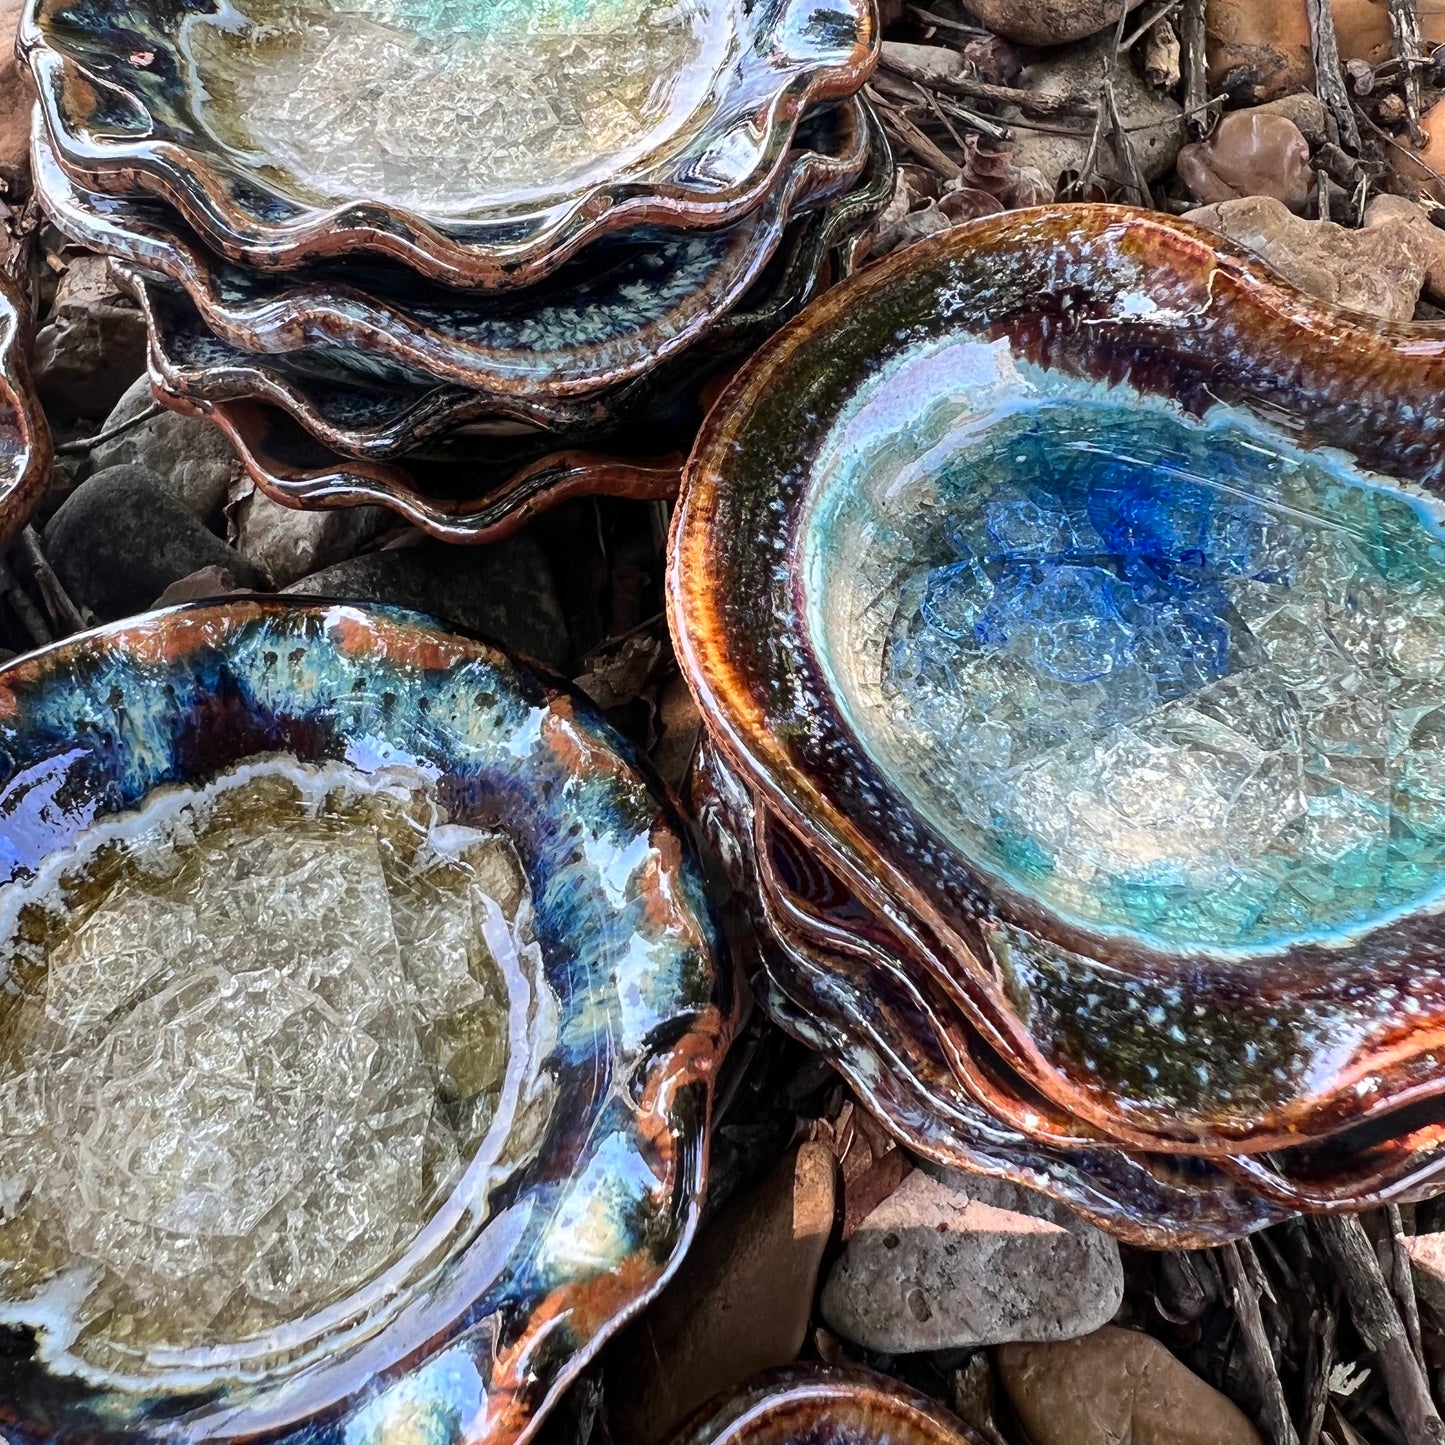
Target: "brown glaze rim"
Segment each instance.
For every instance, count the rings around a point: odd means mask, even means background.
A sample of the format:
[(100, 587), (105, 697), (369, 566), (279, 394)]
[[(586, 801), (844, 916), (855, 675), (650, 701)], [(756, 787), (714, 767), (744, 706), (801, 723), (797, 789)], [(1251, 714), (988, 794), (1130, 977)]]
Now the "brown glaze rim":
[[(86, 187), (119, 195), (149, 194), (170, 201), (214, 249), (231, 259), (264, 270), (285, 270), (313, 260), (361, 252), (385, 254), (445, 284), (491, 289), (532, 284), (601, 237), (652, 224), (684, 229), (721, 227), (738, 220), (760, 205), (777, 184), (799, 121), (810, 107), (856, 94), (874, 70), (880, 42), (873, 0), (844, 0), (819, 31), (847, 35), (847, 53), (841, 64), (798, 56), (772, 86), (762, 81), (773, 47), (760, 28), (787, 3), (739, 7), (751, 32), (748, 48), (726, 71), (728, 85), (747, 94), (749, 105), (722, 111), (764, 138), (751, 173), (722, 188), (689, 175), (692, 154), (661, 158), (572, 198), (467, 226), (436, 221), (402, 207), (375, 202), (350, 202), (327, 207), (292, 201), (287, 219), (269, 221), (244, 208), (233, 192), (233, 182), (269, 191), (261, 176), (226, 175), (216, 159), (172, 138), (174, 131), (151, 116), (141, 93), (123, 84), (116, 70), (140, 35), (139, 25), (114, 39), (106, 74), (55, 48), (48, 33), (62, 0), (30, 0), (20, 18), (16, 50), (32, 74), (49, 138), (66, 173)], [(103, 93), (150, 120), (147, 134), (124, 142), (92, 126)]]
[(48, 423), (37, 396), (27, 360), (31, 329), (28, 309), (8, 277), (0, 275), (0, 429), (15, 432), (17, 451), (14, 475), (0, 487), (0, 556), (29, 521), (48, 484), (54, 448)]
[(506, 538), (546, 511), (574, 497), (609, 496), (645, 500), (673, 500), (679, 488), (683, 459), (679, 454), (653, 459), (627, 459), (581, 450), (557, 451), (526, 463), (472, 499), (443, 498), (425, 492), (404, 464), (350, 459), (337, 455), (333, 465), (302, 469), (285, 461), (271, 448), (277, 420), (266, 405), (252, 400), (221, 401), (200, 405), (161, 392), (158, 399), (173, 409), (209, 419), (228, 437), (243, 468), (261, 491), (278, 503), (297, 510), (328, 510), (365, 505), (383, 506), (428, 535), (454, 544), (479, 545)]
[[(1058, 206), (985, 218), (897, 253), (823, 297), (754, 356), (710, 414), (689, 465), (673, 531), (667, 601), (680, 663), (715, 740), (752, 789), (817, 848), (984, 1029), (1002, 1037), (1010, 1065), (1041, 1093), (1106, 1135), (1139, 1130), (1169, 1150), (1190, 1139), (1218, 1154), (1329, 1134), (1441, 1091), (1445, 1070), (1428, 1052), (1445, 1040), (1445, 977), (1420, 1016), (1387, 1019), (1348, 1063), (1314, 1085), (1297, 1078), (1284, 1101), (1259, 1111), (1184, 1118), (1172, 1106), (1125, 1106), (1105, 1083), (1045, 1054), (1020, 1013), (1015, 984), (985, 962), (984, 934), (998, 907), (946, 843), (916, 820), (854, 742), (835, 711), (811, 712), (824, 688), (796, 645), (734, 639), (731, 612), (762, 628), (796, 625), (801, 587), (791, 547), (798, 481), (790, 502), (761, 500), (783, 480), (732, 480), (755, 413), (792, 386), (825, 385), (821, 359), (862, 369), (863, 357), (846, 357), (873, 302), (878, 330), (907, 323), (883, 304), (902, 290), (912, 307), (1000, 251), (1055, 278), (1068, 295), (1032, 294), (1027, 303), (1043, 313), (1029, 344), (1048, 355), (1087, 318), (1094, 347), (1103, 311), (1119, 350), (1112, 374), (1177, 398), (1181, 381), (1202, 370), (1209, 380), (1182, 399), (1202, 409), (1231, 392), (1281, 406), (1316, 445), (1350, 445), (1365, 464), (1438, 492), (1445, 481), (1445, 424), (1437, 400), (1445, 389), (1445, 333), (1435, 327), (1374, 324), (1305, 296), (1237, 247), (1186, 222), (1118, 206)], [(1304, 1018), (1330, 988), (1349, 1001), (1338, 950), (1294, 947), (1262, 965), (1219, 970), (1094, 937), (1062, 940), (1101, 962), (1128, 995), (1191, 981), (1190, 1003), (1210, 1003), (1225, 1018), (1244, 999)], [(1109, 272), (1121, 255), (1170, 302), (1202, 294), (1227, 313), (1237, 346), (1219, 366), (1220, 337), (1108, 316)], [(748, 546), (788, 567), (773, 622), (748, 614), (749, 590), (727, 555), (745, 534)], [(1420, 998), (1420, 949), (1413, 950), (1397, 981)], [(856, 817), (841, 800), (865, 793), (881, 801), (876, 818)], [(815, 743), (834, 760), (834, 773), (798, 761)], [(1083, 254), (1101, 279), (1095, 294), (1074, 275)], [(767, 648), (784, 675), (763, 675), (754, 662)], [(909, 850), (929, 852), (937, 868), (909, 868)], [(1001, 314), (983, 334), (1006, 335), (1012, 318)]]
[(315, 277), (290, 285), (281, 277), (270, 296), (234, 302), (220, 292), (212, 260), (202, 244), (153, 218), (126, 217), (127, 201), (84, 192), (63, 175), (37, 116), (31, 137), (37, 194), (48, 215), (71, 240), (123, 262), (137, 275), (161, 277), (182, 288), (210, 331), (241, 351), (256, 353), (255, 366), (262, 371), (269, 355), (337, 345), (381, 356), (435, 378), (477, 392), (477, 414), (536, 417), (542, 425), (571, 424), (581, 401), (640, 377), (705, 338), (721, 318), (747, 302), (774, 256), (796, 240), (795, 220), (814, 210), (825, 217), (824, 228), (838, 232), (875, 201), (876, 184), (859, 178), (865, 170), (880, 171), (888, 148), (872, 108), (859, 96), (839, 105), (836, 150), (794, 149), (776, 185), (759, 207), (733, 227), (736, 238), (713, 276), (674, 309), (687, 319), (666, 335), (656, 319), (631, 332), (577, 347), (571, 360), (551, 374), (527, 370), (525, 347), (495, 348), (447, 333), (409, 311), (403, 302), (385, 299), (348, 280)]
[(719, 1398), (702, 1407), (675, 1435), (670, 1445), (806, 1445), (818, 1430), (817, 1445), (877, 1445), (882, 1440), (894, 1445), (985, 1445), (980, 1436), (942, 1406), (899, 1381), (858, 1367), (796, 1365), (762, 1374), (732, 1396)]

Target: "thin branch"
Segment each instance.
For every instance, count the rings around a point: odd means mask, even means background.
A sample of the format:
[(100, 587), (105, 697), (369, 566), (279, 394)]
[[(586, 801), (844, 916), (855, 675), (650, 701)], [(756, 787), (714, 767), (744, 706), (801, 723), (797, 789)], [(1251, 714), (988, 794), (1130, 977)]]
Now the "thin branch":
[(158, 403), (152, 402), (140, 412), (122, 422), (97, 434), (57, 445), (54, 449), (57, 455), (76, 454), (86, 452), (117, 438), (160, 414), (165, 409)]
[(949, 95), (999, 104), (1015, 105), (1027, 113), (1049, 116), (1065, 115), (1092, 118), (1097, 114), (1097, 104), (1077, 97), (1039, 94), (1013, 87), (992, 84), (961, 75), (953, 76), (932, 75), (889, 54), (886, 49), (880, 59), (880, 66), (885, 70)]
[(1404, 71), (1403, 90), (1407, 119), (1413, 144), (1423, 147), (1425, 139), (1419, 123), (1420, 105), (1420, 77), (1417, 62), (1420, 57), (1420, 36), (1416, 0), (1389, 0), (1389, 11), (1394, 59), (1399, 61)]
[(1360, 149), (1360, 135), (1342, 72), (1332, 8), (1328, 0), (1305, 0), (1311, 35), (1311, 49), (1316, 75), (1316, 93), (1336, 120), (1341, 144), (1357, 154)]
[(1259, 1302), (1259, 1294), (1242, 1261), (1241, 1252), (1250, 1248), (1247, 1240), (1240, 1245), (1226, 1244), (1221, 1251), (1232, 1300), (1249, 1360), (1261, 1398), (1265, 1431), (1274, 1445), (1299, 1445), (1299, 1439), (1290, 1416), (1278, 1370), (1265, 1330)]
[(1399, 1309), (1386, 1283), (1368, 1237), (1356, 1216), (1323, 1216), (1314, 1222), (1315, 1230), (1339, 1276), (1357, 1332), (1374, 1357), (1407, 1445), (1438, 1445), (1445, 1440), (1445, 1428), (1431, 1398), (1429, 1382), (1412, 1349)]
[(38, 535), (33, 526), (25, 526), (17, 541), (54, 622), (66, 630), (66, 635), (84, 630), (89, 624), (70, 596), (46, 557)]
[(1120, 42), (1116, 49), (1116, 53), (1130, 50), (1140, 40), (1161, 20), (1171, 17), (1179, 7), (1181, 0), (1167, 0), (1151, 17), (1136, 28), (1134, 32)]

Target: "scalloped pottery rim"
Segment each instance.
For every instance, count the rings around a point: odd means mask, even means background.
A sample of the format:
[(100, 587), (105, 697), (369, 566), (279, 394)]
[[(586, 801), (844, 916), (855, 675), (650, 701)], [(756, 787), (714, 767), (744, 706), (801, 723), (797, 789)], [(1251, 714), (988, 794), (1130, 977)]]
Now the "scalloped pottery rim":
[[(329, 452), (282, 411), (251, 400), (221, 401), (200, 405), (159, 392), (159, 400), (175, 409), (208, 418), (226, 435), (248, 475), (270, 499), (299, 510), (327, 510), (363, 505), (383, 506), (431, 537), (458, 544), (479, 545), (509, 536), (542, 513), (574, 497), (611, 496), (642, 500), (673, 500), (678, 492), (683, 458), (680, 453), (651, 459), (627, 458), (578, 449), (556, 451), (557, 439), (541, 435), (507, 448), (487, 438), (452, 438), (469, 445), (459, 453), (454, 449), (442, 472), (449, 485), (445, 493), (427, 484), (434, 469), (412, 458), (405, 464), (349, 458)], [(457, 465), (478, 450), (487, 454), (486, 464)], [(459, 471), (467, 480), (458, 488), (455, 479)]]
[(28, 365), (27, 312), (8, 279), (0, 275), (0, 555), (27, 523), (48, 484), (52, 454), (52, 443), (48, 423), (36, 396)]
[(244, 11), (133, 1), (120, 16), (88, 12), (72, 0), (31, 0), (20, 25), (19, 47), (34, 76), (50, 138), (67, 173), (94, 190), (165, 197), (222, 255), (267, 269), (354, 251), (382, 251), (437, 279), (464, 285), (528, 285), (594, 239), (636, 225), (719, 226), (742, 218), (774, 188), (799, 119), (810, 106), (856, 92), (872, 68), (877, 44), (875, 15), (857, 0), (820, 15), (808, 0), (754, 7), (737, 0), (696, 0), (670, 9), (651, 0), (561, 0), (538, 9), (519, 0), (463, 14), (428, 0), (391, 0), (382, 8), (319, 5), (319, 0), (249, 0)]
[[(1052, 722), (1063, 683), (1116, 695), (1070, 667), (1141, 624), (1118, 550), (1145, 558), (1159, 584), (1199, 586), (1175, 612), (1193, 666), (1227, 673), (1237, 636), (1221, 651), (1200, 615), (1218, 594), (1221, 551), (1235, 573), (1288, 593), (1297, 577), (1238, 563), (1214, 531), (1190, 553), (1172, 526), (1206, 456), (1227, 481), (1209, 492), (1232, 546), (1259, 540), (1245, 516), (1332, 518), (1379, 563), (1377, 582), (1345, 568), (1346, 595), (1412, 598), (1434, 585), (1436, 516), (1425, 501), (1445, 474), (1438, 396), (1445, 379), (1445, 341), (1428, 328), (1377, 326), (1303, 296), (1236, 248), (1185, 223), (1115, 207), (1062, 206), (977, 221), (888, 259), (824, 297), (752, 359), (711, 414), (691, 461), (674, 529), (668, 600), (681, 663), (712, 733), (752, 789), (826, 858), (857, 896), (893, 923), (908, 950), (1033, 1089), (1103, 1135), (1231, 1154), (1343, 1129), (1444, 1090), (1445, 977), (1433, 963), (1432, 873), (1421, 863), (1400, 901), (1359, 922), (1336, 922), (1334, 894), (1318, 905), (1325, 930), (1239, 948), (1186, 950), (1168, 941), (1169, 911), (1144, 924), (1121, 908), (1154, 889), (1057, 891), (1066, 872), (1021, 845), (1005, 858), (938, 805), (927, 777), (909, 777), (879, 720), (878, 682), (911, 647), (939, 571), (967, 616), (938, 609), (945, 671), (973, 662), (952, 646), (1032, 647), (1054, 671), (1032, 714)], [(969, 569), (984, 543), (958, 530), (997, 497), (1003, 525), (1023, 524), (985, 580), (1015, 611), (980, 613)], [(1326, 545), (1279, 528), (1302, 578)], [(1130, 847), (1169, 859), (1179, 843), (1136, 829)], [(1078, 599), (1095, 585), (1124, 611), (1095, 612)], [(1082, 457), (1083, 479), (1054, 477), (1058, 457)], [(927, 756), (948, 787), (965, 768)], [(1354, 516), (1361, 506), (1381, 527), (1367, 536)], [(968, 768), (984, 754), (960, 743)]]
[(67, 1307), (61, 1293), (2, 1306), (8, 1345), (0, 1362), (0, 1425), (15, 1442), (94, 1439), (314, 1439), (317, 1420), (359, 1438), (425, 1427), (436, 1442), (520, 1441), (605, 1339), (662, 1286), (692, 1236), (700, 1203), (713, 1076), (730, 1034), (728, 986), (700, 875), (672, 811), (636, 770), (626, 746), (580, 702), (490, 647), (447, 633), (412, 612), (271, 599), (183, 607), (112, 625), (0, 668), (1, 896), (47, 874), (51, 863), (114, 820), (247, 767), (340, 768), (369, 778), (426, 777), (455, 825), (502, 833), (526, 878), (539, 971), (528, 994), (529, 1052), (516, 1108), (530, 1120), (527, 1145), (494, 1171), (485, 1214), (473, 1217), (441, 1264), (390, 1293), (374, 1320), (348, 1299), (314, 1341), (295, 1325), (251, 1342), (244, 1369), (222, 1349), (163, 1351), (132, 1381), (74, 1364), (75, 1333), (50, 1333)]
[(859, 207), (875, 190), (887, 148), (872, 110), (856, 98), (806, 123), (777, 184), (753, 213), (723, 233), (663, 233), (590, 251), (543, 286), (507, 297), (471, 297), (424, 283), (412, 273), (379, 265), (349, 272), (335, 262), (323, 271), (276, 279), (217, 261), (184, 233), (183, 223), (162, 203), (124, 200), (81, 190), (64, 177), (37, 119), (32, 148), (37, 190), (50, 217), (72, 240), (181, 285), (210, 331), (243, 352), (285, 354), (338, 347), (354, 369), (385, 374), (389, 365), (488, 394), (499, 412), (538, 412), (541, 400), (587, 396), (635, 378), (695, 343), (719, 317), (739, 306), (778, 250), (794, 218), (816, 208)]
[(670, 1445), (792, 1445), (801, 1440), (813, 1445), (937, 1445), (984, 1445), (978, 1434), (940, 1405), (896, 1380), (856, 1367), (793, 1366), (762, 1374), (729, 1399), (708, 1403), (677, 1433)]

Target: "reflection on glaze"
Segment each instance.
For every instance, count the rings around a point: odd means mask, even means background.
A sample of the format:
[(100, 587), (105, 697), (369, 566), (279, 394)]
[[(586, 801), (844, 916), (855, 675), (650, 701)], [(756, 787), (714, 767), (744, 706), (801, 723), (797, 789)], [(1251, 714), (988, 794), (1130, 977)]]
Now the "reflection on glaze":
[[(846, 617), (860, 592), (872, 603), (865, 623), (884, 629), (874, 676), (837, 668), (862, 734), (925, 815), (938, 821), (980, 866), (1067, 917), (1180, 946), (1258, 946), (1364, 924), (1436, 893), (1445, 868), (1445, 552), (1435, 514), (1352, 470), (1308, 457), (1216, 414), (1206, 429), (1129, 398), (1066, 402), (1041, 373), (1027, 371), (1013, 404), (993, 414), (914, 391), (925, 424), (859, 451), (833, 471), (814, 538), (818, 617)], [(850, 424), (867, 425), (866, 403)]]
[[(247, 765), (200, 789), (163, 789), (142, 807), (84, 831), (29, 884), (0, 892), (0, 1182), (0, 1319), (63, 1333), (76, 1370), (146, 1377), (205, 1366), (248, 1342), (275, 1366), (323, 1330), (316, 1313), (347, 1298), (344, 1314), (378, 1323), (456, 1243), (457, 1225), (480, 1218), (488, 1181), (477, 1151), (495, 1156), (510, 1130), (526, 1058), (529, 1003), (541, 982), (524, 876), (503, 837), (449, 824), (426, 780), (415, 774), (299, 767), (282, 759)], [(284, 1326), (289, 1344), (263, 1338)], [(509, 1141), (514, 1157), (535, 1141)]]
[(190, 84), (204, 99), (197, 114), (219, 143), (242, 155), (260, 156), (269, 174), (285, 178), (303, 198), (324, 203), (371, 199), (447, 217), (473, 211), (503, 198), (544, 197), (610, 178), (643, 155), (662, 149), (701, 108), (733, 44), (731, 9), (705, 0), (296, 0), (242, 0), (238, 6), (190, 17), (181, 29), (181, 45), (192, 65)]
[(369, 1437), (375, 1425), (425, 1425), (431, 1445), (511, 1445), (626, 1314), (653, 1294), (697, 1217), (712, 1074), (728, 1033), (703, 881), (667, 810), (601, 720), (500, 653), (395, 610), (269, 600), (176, 609), (85, 635), (0, 669), (0, 903), (20, 925), (9, 960), (18, 991), (0, 1014), (0, 1086), (35, 1130), (1, 1131), (0, 1310), (0, 1428), (15, 1445), (91, 1439), (97, 1426), (142, 1442), (248, 1434), (294, 1443)]

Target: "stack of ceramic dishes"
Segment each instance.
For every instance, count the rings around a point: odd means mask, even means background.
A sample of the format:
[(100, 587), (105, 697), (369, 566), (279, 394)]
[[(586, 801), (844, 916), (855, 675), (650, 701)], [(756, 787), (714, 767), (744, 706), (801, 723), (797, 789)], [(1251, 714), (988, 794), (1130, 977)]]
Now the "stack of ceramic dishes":
[(207, 414), (227, 432), (256, 482), (281, 500), (307, 507), (380, 500), (442, 537), (491, 537), (546, 501), (584, 488), (653, 496), (675, 483), (675, 470), (619, 463), (615, 454), (686, 449), (705, 383), (801, 306), (834, 256), (884, 201), (891, 178), (886, 144), (858, 92), (877, 49), (871, 0), (846, 0), (820, 22), (805, 2), (755, 7), (740, 0), (525, 0), (478, 6), (423, 0), (338, 5), (317, 0), (250, 0), (241, 6), (139, 0), (120, 13), (61, 0), (30, 0), (20, 44), (38, 89), (34, 166), (41, 203), (67, 236), (107, 255), (146, 313), (155, 393), (166, 404)]
[(757, 906), (757, 987), (777, 1020), (831, 1057), (904, 1140), (927, 1157), (1049, 1190), (1124, 1236), (1153, 1243), (1217, 1241), (1302, 1210), (1352, 1209), (1440, 1188), (1445, 1168), (1445, 557), (1437, 498), (1445, 484), (1445, 339), (1427, 327), (1384, 327), (1308, 298), (1230, 245), (1181, 221), (1109, 207), (1062, 207), (985, 219), (891, 257), (818, 300), (739, 374), (706, 423), (679, 502), (668, 591), (679, 657), (712, 736), (701, 805), (712, 834)]

